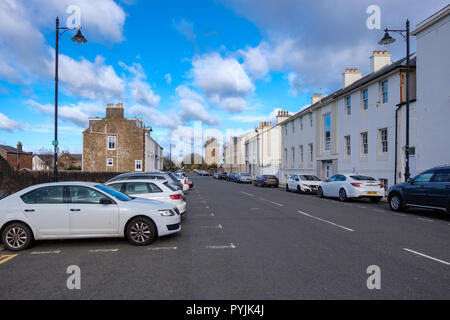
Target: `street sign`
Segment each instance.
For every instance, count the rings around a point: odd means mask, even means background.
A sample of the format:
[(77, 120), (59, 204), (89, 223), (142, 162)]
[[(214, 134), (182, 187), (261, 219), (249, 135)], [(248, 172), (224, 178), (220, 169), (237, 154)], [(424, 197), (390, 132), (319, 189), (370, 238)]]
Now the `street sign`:
[(52, 143), (53, 146), (58, 146), (59, 142), (57, 140), (53, 140)]

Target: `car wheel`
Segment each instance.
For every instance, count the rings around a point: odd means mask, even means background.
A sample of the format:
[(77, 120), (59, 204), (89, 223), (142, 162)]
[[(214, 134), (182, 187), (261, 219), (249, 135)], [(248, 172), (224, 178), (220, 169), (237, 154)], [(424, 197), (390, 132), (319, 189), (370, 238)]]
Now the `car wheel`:
[(2, 241), (5, 249), (12, 251), (18, 251), (26, 249), (31, 243), (33, 239), (33, 235), (29, 227), (22, 223), (12, 223), (5, 228), (2, 234)]
[(323, 191), (321, 187), (319, 187), (317, 191), (317, 193), (318, 197), (323, 198)]
[(374, 198), (370, 198), (371, 202), (376, 203), (380, 202), (381, 201), (381, 197), (372, 197)]
[(389, 196), (389, 203), (391, 210), (396, 211), (402, 211), (404, 210), (404, 206), (403, 201), (401, 197), (398, 193), (393, 193), (393, 194)]
[(300, 186), (297, 186), (297, 193), (302, 193), (302, 190)]
[(344, 202), (348, 200), (347, 195), (345, 189), (340, 189), (339, 194), (339, 200), (342, 202)]
[(143, 217), (138, 217), (128, 222), (126, 229), (126, 235), (129, 242), (134, 245), (147, 245), (153, 242), (156, 238), (156, 228), (154, 224), (150, 219)]

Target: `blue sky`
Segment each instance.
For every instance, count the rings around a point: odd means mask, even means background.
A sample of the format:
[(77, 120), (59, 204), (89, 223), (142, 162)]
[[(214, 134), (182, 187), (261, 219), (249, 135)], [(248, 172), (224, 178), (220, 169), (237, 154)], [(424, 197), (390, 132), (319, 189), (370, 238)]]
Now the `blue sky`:
[(387, 48), (380, 48), (376, 43), (383, 34), (381, 30), (370, 30), (366, 27), (367, 7), (374, 4), (381, 8), (381, 27), (402, 28), (407, 16), (413, 27), (447, 3), (439, 0), (412, 3), (402, 0), (366, 1), (362, 0), (322, 1), (283, 0), (207, 0), (183, 1), (155, 0), (30, 0), (0, 0), (0, 144), (16, 145), (19, 139), (27, 150), (35, 152), (42, 148), (50, 149), (53, 138), (54, 69), (54, 19), (58, 15), (63, 26), (70, 14), (65, 11), (72, 4), (80, 8), (83, 33), (89, 42), (80, 46), (70, 41), (72, 35), (69, 31), (60, 38), (60, 98), (59, 138), (61, 149), (77, 153), (82, 149), (82, 132), (89, 116), (103, 116), (106, 103), (124, 102), (126, 116), (143, 117), (145, 122), (153, 127), (153, 134), (167, 151), (173, 132), (183, 133), (196, 121), (203, 121), (203, 129), (232, 130), (237, 134), (250, 130), (260, 121), (273, 120), (278, 107), (294, 113), (309, 104), (311, 95), (316, 92), (331, 93), (341, 85), (341, 73), (348, 67), (355, 67), (368, 74), (371, 50), (388, 49), (394, 61), (404, 56), (404, 43), (399, 41)]

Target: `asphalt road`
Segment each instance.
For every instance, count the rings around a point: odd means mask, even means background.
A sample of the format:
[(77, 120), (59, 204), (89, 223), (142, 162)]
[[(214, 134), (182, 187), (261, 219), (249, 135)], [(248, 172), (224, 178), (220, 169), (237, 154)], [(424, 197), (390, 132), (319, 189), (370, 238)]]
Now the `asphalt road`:
[[(210, 177), (193, 176), (195, 187), (187, 196), (189, 209), (182, 225), (183, 229), (179, 234), (161, 238), (149, 247), (133, 247), (122, 239), (104, 239), (36, 242), (31, 248), (14, 256), (7, 256), (10, 252), (0, 250), (0, 299), (450, 299), (450, 215), (420, 210), (399, 214), (391, 212), (385, 203), (375, 204), (363, 201), (340, 202), (332, 199), (320, 199), (313, 195), (289, 193), (282, 189), (263, 188), (215, 180)], [(81, 271), (81, 290), (69, 290), (65, 284), (69, 276), (66, 272), (69, 265), (78, 265)], [(368, 266), (379, 266), (381, 288), (369, 290), (367, 286)]]

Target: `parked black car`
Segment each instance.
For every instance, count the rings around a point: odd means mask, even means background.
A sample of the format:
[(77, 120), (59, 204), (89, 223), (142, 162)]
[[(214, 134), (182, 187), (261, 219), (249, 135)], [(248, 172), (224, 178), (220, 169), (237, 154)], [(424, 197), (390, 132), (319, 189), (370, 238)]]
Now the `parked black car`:
[(218, 179), (221, 180), (219, 179), (224, 179), (224, 181), (227, 177), (227, 172), (220, 172), (218, 175)]
[(254, 185), (257, 186), (263, 187), (266, 186), (272, 187), (273, 186), (278, 187), (279, 185), (279, 180), (276, 176), (272, 175), (258, 175), (254, 181)]
[(410, 207), (419, 207), (445, 211), (450, 212), (450, 166), (443, 166), (430, 169), (405, 182), (395, 185), (389, 189), (388, 198), (390, 208), (395, 211), (401, 211)]
[(229, 181), (233, 182), (234, 180), (235, 182), (235, 174), (231, 173), (228, 173), (227, 176), (226, 180)]

